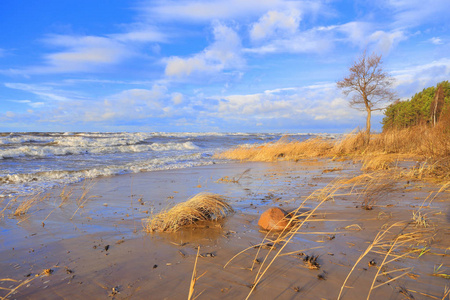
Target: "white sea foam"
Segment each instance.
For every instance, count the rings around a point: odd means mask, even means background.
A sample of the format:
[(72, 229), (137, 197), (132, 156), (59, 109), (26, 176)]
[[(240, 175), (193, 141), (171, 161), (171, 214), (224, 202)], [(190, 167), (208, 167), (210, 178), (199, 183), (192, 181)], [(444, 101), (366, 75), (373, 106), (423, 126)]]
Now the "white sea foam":
[(27, 157), (43, 158), (53, 156), (75, 155), (86, 154), (102, 154), (125, 153), (136, 153), (152, 151), (190, 150), (200, 149), (193, 142), (175, 143), (176, 142), (162, 143), (157, 143), (142, 145), (136, 145), (106, 146), (101, 143), (88, 143), (87, 141), (82, 144), (75, 146), (24, 146), (13, 148), (0, 149), (0, 159)]

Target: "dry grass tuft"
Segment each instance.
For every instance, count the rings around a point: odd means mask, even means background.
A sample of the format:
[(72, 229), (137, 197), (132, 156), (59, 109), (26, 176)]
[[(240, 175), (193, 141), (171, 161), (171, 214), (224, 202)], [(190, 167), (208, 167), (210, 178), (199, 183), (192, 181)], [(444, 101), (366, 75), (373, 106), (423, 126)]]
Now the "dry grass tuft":
[(394, 160), (391, 156), (385, 155), (379, 155), (372, 157), (368, 157), (363, 160), (363, 163), (362, 170), (367, 171), (385, 170), (389, 170), (392, 166), (394, 162)]
[(60, 208), (66, 204), (71, 196), (72, 196), (74, 192), (74, 188), (73, 187), (69, 188), (68, 186), (65, 186), (62, 190), (59, 196), (60, 196), (61, 201), (58, 207)]
[(429, 222), (427, 219), (426, 214), (422, 214), (422, 212), (420, 211), (413, 211), (413, 217), (412, 217), (414, 224), (415, 222), (416, 227), (423, 227), (425, 228), (429, 226)]
[(18, 217), (22, 216), (28, 213), (29, 210), (34, 206), (41, 202), (50, 197), (50, 194), (47, 194), (41, 197), (41, 192), (37, 194), (23, 199), (23, 200), (15, 210), (13, 214), (13, 216)]
[[(0, 211), (0, 221), (5, 216), (4, 212), (9, 208), (11, 208), (12, 202), (17, 202), (17, 201), (19, 197), (18, 195), (17, 197), (13, 198), (11, 198), (8, 202)], [(5, 199), (3, 199), (0, 201), (0, 205), (2, 205)]]
[[(88, 200), (95, 197), (96, 196), (87, 196), (96, 183), (93, 179), (87, 180), (89, 179), (85, 179), (83, 183), (81, 195), (76, 200), (77, 208), (70, 219), (71, 220), (73, 219), (76, 214), (79, 210), (79, 209), (84, 208), (84, 207)], [(64, 198), (66, 195), (65, 193), (62, 197), (60, 194), (62, 200), (61, 205), (65, 204), (64, 203)], [(66, 201), (67, 200), (70, 195), (66, 197)]]
[(228, 204), (223, 196), (217, 194), (207, 193), (201, 193), (196, 195), (187, 201), (176, 205), (169, 210), (163, 211), (148, 219), (144, 220), (144, 228), (146, 232), (175, 232), (184, 226), (195, 225), (198, 221), (219, 220), (227, 216), (228, 213), (233, 212), (232, 207)]
[(360, 198), (362, 198), (362, 208), (368, 210), (372, 210), (375, 204), (380, 200), (386, 199), (391, 192), (395, 190), (395, 182), (389, 179), (389, 174), (379, 173), (373, 173), (370, 178), (365, 185), (364, 189), (360, 195)]
[(360, 151), (365, 148), (365, 132), (361, 131), (357, 131), (355, 130), (350, 133), (345, 135), (341, 140), (336, 141), (334, 145), (333, 150), (334, 155), (347, 155), (352, 153), (356, 153)]
[(248, 173), (251, 169), (246, 169), (246, 170), (239, 175), (239, 176), (231, 178), (227, 176), (225, 176), (217, 180), (216, 183), (239, 183), (239, 182), (243, 177), (244, 175)]
[(435, 265), (434, 270), (432, 275), (438, 277), (444, 278), (446, 279), (450, 279), (450, 274), (443, 273), (445, 272), (442, 270), (441, 269), (443, 265), (444, 264), (442, 264), (437, 267)]

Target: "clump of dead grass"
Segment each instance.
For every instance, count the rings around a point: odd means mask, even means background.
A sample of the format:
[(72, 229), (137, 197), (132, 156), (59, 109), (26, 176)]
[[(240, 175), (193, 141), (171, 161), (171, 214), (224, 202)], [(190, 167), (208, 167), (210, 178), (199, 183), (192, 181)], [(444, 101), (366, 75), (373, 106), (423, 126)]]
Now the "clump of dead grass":
[(358, 199), (362, 199), (361, 205), (363, 209), (368, 210), (372, 210), (378, 201), (386, 199), (389, 194), (395, 190), (395, 182), (389, 179), (389, 174), (379, 173), (373, 173), (369, 178), (364, 186), (363, 191), (359, 195)]
[(429, 226), (429, 222), (427, 218), (426, 214), (424, 214), (420, 211), (413, 211), (412, 215), (413, 213), (412, 219), (416, 227), (427, 227)]
[(28, 213), (29, 210), (40, 202), (41, 202), (50, 197), (50, 194), (46, 194), (42, 196), (41, 197), (41, 193), (39, 193), (32, 196), (23, 199), (23, 200), (14, 211), (13, 216), (18, 217), (22, 216)]
[[(92, 198), (97, 197), (95, 196), (88, 196), (89, 193), (96, 183), (93, 179), (85, 179), (81, 188), (82, 192), (80, 196), (76, 199), (77, 208), (70, 219), (71, 220), (72, 220), (78, 211), (82, 208), (84, 208), (85, 204)], [(61, 200), (61, 207), (67, 199), (71, 196), (71, 192), (70, 191), (68, 195), (67, 192), (63, 194), (60, 194)]]
[[(7, 209), (10, 208), (11, 208), (13, 202), (17, 202), (19, 196), (14, 197), (16, 198), (11, 198), (3, 207), (0, 211), (0, 220), (4, 218), (5, 214), (4, 214)], [(3, 205), (3, 202), (6, 200), (1, 198), (0, 205)]]
[(363, 163), (362, 170), (366, 171), (387, 170), (391, 169), (394, 163), (394, 159), (390, 156), (388, 155), (378, 155), (376, 156), (370, 157), (366, 157), (363, 161)]
[(68, 186), (64, 186), (64, 187), (61, 192), (59, 196), (60, 196), (61, 201), (58, 207), (60, 208), (66, 204), (71, 196), (73, 195), (74, 191), (74, 187), (70, 187), (70, 189)]
[(187, 201), (176, 205), (169, 210), (163, 211), (148, 219), (144, 220), (144, 230), (147, 232), (174, 232), (185, 226), (194, 225), (200, 221), (219, 220), (225, 218), (229, 213), (233, 212), (233, 210), (224, 197), (220, 195), (211, 193), (199, 193)]
[(243, 176), (249, 172), (250, 172), (251, 169), (247, 169), (238, 176), (231, 178), (228, 176), (221, 177), (221, 178), (216, 181), (216, 183), (239, 183), (239, 182), (243, 177)]

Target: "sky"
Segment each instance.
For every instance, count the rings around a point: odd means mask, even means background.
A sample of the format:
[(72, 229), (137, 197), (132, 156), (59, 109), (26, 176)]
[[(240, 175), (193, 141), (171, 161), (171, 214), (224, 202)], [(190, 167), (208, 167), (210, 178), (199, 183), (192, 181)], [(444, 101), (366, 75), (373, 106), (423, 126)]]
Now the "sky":
[[(365, 113), (348, 107), (348, 99), (335, 85), (348, 74), (348, 68), (365, 51), (382, 55), (383, 67), (395, 80), (393, 88), (399, 99), (407, 99), (423, 89), (450, 78), (450, 0), (383, 0), (379, 1), (315, 0), (311, 1), (263, 0), (154, 0), (150, 1), (76, 0), (23, 0), (1, 0), (0, 5), (0, 131), (46, 131), (213, 132), (268, 132), (291, 133), (316, 132), (345, 132), (365, 127)], [(373, 130), (381, 130), (382, 111), (373, 115)]]

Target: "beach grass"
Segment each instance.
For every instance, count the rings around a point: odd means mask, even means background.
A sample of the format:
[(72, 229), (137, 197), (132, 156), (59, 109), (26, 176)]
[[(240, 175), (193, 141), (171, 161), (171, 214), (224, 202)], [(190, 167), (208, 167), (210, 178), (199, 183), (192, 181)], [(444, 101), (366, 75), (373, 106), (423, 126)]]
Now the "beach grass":
[(180, 203), (169, 209), (143, 220), (144, 224), (144, 230), (147, 232), (174, 232), (185, 226), (191, 226), (201, 221), (216, 221), (224, 218), (233, 211), (232, 207), (228, 204), (226, 198), (220, 195), (211, 193), (199, 193), (185, 202)]
[[(95, 196), (88, 196), (89, 193), (94, 186), (96, 182), (92, 179), (85, 179), (81, 188), (82, 192), (80, 196), (76, 199), (77, 208), (70, 219), (71, 220), (72, 220), (78, 211), (82, 208), (84, 208), (85, 204), (91, 199), (95, 197)], [(62, 202), (61, 200), (61, 205), (71, 196), (65, 192), (62, 196), (60, 195)]]
[[(16, 197), (10, 199), (3, 207), (0, 211), (0, 220), (5, 217), (5, 211), (9, 208), (11, 208), (12, 203), (17, 202), (17, 201), (19, 197), (20, 196), (16, 196)], [(5, 201), (4, 197), (0, 202), (0, 205), (3, 205), (4, 200)]]
[(23, 216), (28, 213), (30, 209), (39, 203), (47, 199), (52, 195), (50, 194), (41, 195), (41, 193), (39, 193), (34, 195), (24, 198), (20, 204), (18, 205), (14, 211), (13, 215), (14, 217), (18, 217)]
[(279, 141), (260, 145), (248, 145), (240, 146), (215, 154), (216, 158), (246, 161), (261, 161), (270, 162), (283, 160), (294, 161), (309, 158), (351, 158), (363, 160), (363, 169), (368, 171), (389, 169), (394, 165), (395, 161), (411, 157), (427, 162), (420, 171), (427, 176), (448, 178), (450, 174), (450, 131), (447, 127), (441, 126), (430, 127), (425, 125), (402, 129), (395, 129), (372, 135), (368, 144), (362, 131), (355, 131), (345, 135), (341, 138), (337, 139), (318, 137), (300, 141), (282, 137)]
[(192, 275), (190, 283), (188, 296), (188, 300), (193, 300), (198, 298), (203, 292), (198, 293), (194, 298), (195, 286), (198, 279), (199, 279), (206, 274), (206, 271), (202, 274), (199, 276), (197, 276), (197, 268), (198, 258), (200, 255), (200, 246), (197, 246), (197, 252), (194, 264)]
[(51, 269), (45, 269), (40, 273), (36, 274), (35, 276), (31, 276), (25, 280), (23, 280), (23, 281), (10, 278), (0, 278), (0, 282), (8, 282), (17, 283), (17, 286), (3, 287), (0, 286), (0, 290), (3, 290), (8, 292), (4, 296), (0, 296), (0, 300), (3, 300), (10, 299), (12, 295), (14, 295), (20, 289), (25, 286), (27, 286), (34, 280), (38, 278), (40, 278), (44, 276), (49, 276), (54, 271)]

